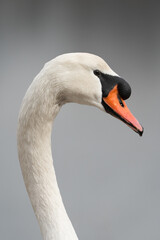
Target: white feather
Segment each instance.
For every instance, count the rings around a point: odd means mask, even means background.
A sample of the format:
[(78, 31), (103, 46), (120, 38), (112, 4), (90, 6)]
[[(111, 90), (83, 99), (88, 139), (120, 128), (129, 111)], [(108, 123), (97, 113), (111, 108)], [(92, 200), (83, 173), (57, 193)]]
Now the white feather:
[(62, 55), (48, 62), (34, 80), (28, 90), (23, 100), (19, 116), (18, 129), (18, 150), (20, 163), (25, 184), (29, 196), (36, 216), (39, 223), (42, 235), (44, 240), (76, 240), (78, 239), (64, 207), (58, 186), (54, 169), (53, 164), (51, 148), (51, 134), (53, 121), (63, 104), (69, 102), (74, 102), (82, 104), (92, 105), (104, 110), (101, 103), (102, 94), (101, 85), (99, 79), (94, 75), (93, 70), (98, 69), (103, 72), (112, 75), (116, 75), (104, 61), (99, 57), (91, 54), (83, 53), (73, 53)]

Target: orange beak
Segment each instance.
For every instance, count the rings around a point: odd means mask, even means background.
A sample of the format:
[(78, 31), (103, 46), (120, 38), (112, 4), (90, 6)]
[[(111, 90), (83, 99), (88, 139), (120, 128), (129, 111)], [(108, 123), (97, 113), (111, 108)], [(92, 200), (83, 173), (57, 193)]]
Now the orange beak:
[[(121, 98), (118, 92), (117, 84), (109, 93), (107, 97), (103, 97), (103, 104), (104, 106), (106, 110), (107, 111), (114, 116), (119, 119), (126, 123), (126, 124), (141, 136), (142, 136), (143, 132), (143, 127), (141, 126), (137, 120), (132, 114), (128, 108), (124, 100), (122, 99)], [(105, 103), (107, 106), (105, 107)]]

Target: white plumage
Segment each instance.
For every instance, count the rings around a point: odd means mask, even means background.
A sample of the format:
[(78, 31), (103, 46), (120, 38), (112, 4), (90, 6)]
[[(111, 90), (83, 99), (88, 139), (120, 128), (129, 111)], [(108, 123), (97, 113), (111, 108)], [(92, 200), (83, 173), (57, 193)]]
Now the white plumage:
[(72, 53), (62, 55), (45, 64), (43, 68), (35, 78), (28, 90), (23, 100), (19, 116), (18, 129), (18, 149), (20, 164), (27, 191), (29, 196), (36, 216), (39, 223), (42, 235), (44, 240), (76, 240), (78, 239), (66, 212), (63, 204), (57, 182), (53, 164), (51, 148), (51, 140), (52, 124), (62, 105), (68, 102), (74, 102), (82, 104), (92, 105), (104, 110), (102, 103), (102, 87), (98, 77), (94, 75), (93, 71), (97, 69), (106, 74), (117, 76), (105, 62), (99, 57), (91, 54), (83, 53)]

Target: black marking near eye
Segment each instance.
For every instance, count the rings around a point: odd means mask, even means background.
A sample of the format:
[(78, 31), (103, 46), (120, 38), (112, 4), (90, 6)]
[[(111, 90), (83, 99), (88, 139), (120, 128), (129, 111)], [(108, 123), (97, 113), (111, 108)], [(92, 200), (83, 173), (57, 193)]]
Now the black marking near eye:
[(114, 87), (116, 84), (118, 87), (118, 91), (120, 98), (122, 98), (124, 100), (129, 98), (131, 94), (131, 88), (129, 84), (122, 78), (117, 76), (113, 76), (108, 74), (105, 74), (100, 71), (96, 69), (95, 71), (94, 69), (94, 74), (99, 78), (102, 85), (102, 97), (107, 97), (109, 93)]

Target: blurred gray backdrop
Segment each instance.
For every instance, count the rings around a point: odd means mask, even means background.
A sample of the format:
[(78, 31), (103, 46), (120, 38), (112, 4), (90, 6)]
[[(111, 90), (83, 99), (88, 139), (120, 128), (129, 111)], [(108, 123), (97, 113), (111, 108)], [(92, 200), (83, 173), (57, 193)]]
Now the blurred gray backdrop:
[(102, 1), (72, 0), (68, 1), (16, 0), (5, 0), (0, 2), (0, 89), (0, 239), (7, 240), (11, 239), (22, 240), (32, 239), (36, 240), (41, 239), (39, 228), (25, 189), (17, 157), (16, 140), (17, 117), (22, 99), (32, 80), (43, 66), (45, 62), (63, 53), (81, 51), (97, 54), (106, 60), (112, 69), (128, 81), (132, 87), (132, 96), (127, 102), (129, 107), (145, 128), (144, 136), (141, 138), (122, 123), (101, 111), (92, 107), (70, 104), (63, 106), (54, 124), (52, 146), (54, 161), (59, 185), (68, 214), (80, 239), (137, 240), (160, 240), (160, 154), (159, 145), (160, 115), (159, 106), (160, 84), (159, 78), (160, 70), (160, 57), (159, 44), (160, 40), (159, 25), (159, 6), (158, 1), (127, 0), (121, 1), (111, 0)]

